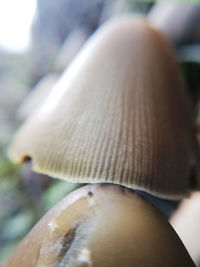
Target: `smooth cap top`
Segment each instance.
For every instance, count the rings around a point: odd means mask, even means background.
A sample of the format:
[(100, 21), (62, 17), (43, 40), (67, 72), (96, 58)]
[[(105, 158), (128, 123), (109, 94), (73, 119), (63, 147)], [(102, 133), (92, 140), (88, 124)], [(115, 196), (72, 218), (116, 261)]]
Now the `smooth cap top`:
[(78, 266), (83, 267), (143, 267), (194, 267), (192, 260), (175, 232), (168, 222), (164, 219), (156, 209), (143, 198), (133, 191), (117, 185), (89, 185), (75, 191), (65, 198), (48, 212), (36, 225), (21, 243), (5, 264), (4, 267), (10, 266), (15, 267), (56, 266), (61, 267), (65, 266), (70, 267)]

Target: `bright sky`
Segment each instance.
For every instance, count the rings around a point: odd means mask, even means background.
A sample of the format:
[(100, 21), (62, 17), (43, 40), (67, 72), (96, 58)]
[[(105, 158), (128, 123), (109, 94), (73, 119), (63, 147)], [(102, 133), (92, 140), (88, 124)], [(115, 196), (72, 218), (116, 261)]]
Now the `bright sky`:
[(31, 25), (36, 9), (36, 0), (0, 0), (0, 47), (8, 51), (15, 52), (23, 52), (27, 50), (30, 44), (30, 29)]

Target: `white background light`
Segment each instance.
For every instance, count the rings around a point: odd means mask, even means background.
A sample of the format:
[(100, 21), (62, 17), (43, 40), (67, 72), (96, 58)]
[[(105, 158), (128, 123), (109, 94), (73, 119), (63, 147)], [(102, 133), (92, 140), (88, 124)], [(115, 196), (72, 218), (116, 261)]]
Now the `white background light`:
[(14, 52), (23, 52), (27, 50), (30, 44), (30, 39), (31, 41), (30, 34), (31, 25), (36, 9), (36, 0), (0, 0), (0, 48), (3, 49)]

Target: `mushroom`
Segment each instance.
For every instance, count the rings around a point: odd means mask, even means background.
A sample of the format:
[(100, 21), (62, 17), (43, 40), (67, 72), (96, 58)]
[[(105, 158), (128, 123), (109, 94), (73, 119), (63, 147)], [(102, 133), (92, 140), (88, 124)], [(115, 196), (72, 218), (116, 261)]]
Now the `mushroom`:
[(180, 5), (180, 3), (169, 1), (171, 2), (157, 2), (150, 11), (148, 17), (152, 24), (161, 30), (170, 40), (174, 45), (180, 45), (189, 43), (200, 42), (199, 36), (200, 10), (200, 4), (198, 3), (185, 2)]
[(179, 208), (173, 215), (170, 221), (173, 227), (174, 228), (184, 244), (192, 258), (199, 267), (198, 263), (200, 263), (200, 193), (198, 192), (194, 192), (189, 199), (184, 199)]
[(89, 185), (75, 191), (66, 197), (49, 211), (36, 225), (20, 244), (12, 255), (3, 266), (6, 267), (10, 266), (15, 267), (56, 266), (60, 267), (65, 266), (70, 267), (74, 266), (103, 267), (130, 267), (134, 266), (153, 267), (190, 267), (195, 266), (176, 233), (170, 225), (151, 204), (135, 192), (131, 190), (117, 185), (103, 184), (101, 185)]
[(142, 18), (136, 18), (129, 15), (122, 18), (115, 18), (101, 27), (89, 40), (81, 51), (67, 69), (50, 94), (43, 107), (26, 122), (19, 131), (10, 149), (10, 156), (14, 162), (19, 163), (31, 158), (33, 162), (33, 169), (37, 172), (74, 182), (87, 183), (113, 183), (145, 191), (162, 198), (177, 199), (189, 194), (191, 189), (198, 188), (200, 183), (197, 171), (199, 160), (196, 137), (194, 133), (188, 100), (176, 62), (175, 57), (169, 43), (162, 34)]

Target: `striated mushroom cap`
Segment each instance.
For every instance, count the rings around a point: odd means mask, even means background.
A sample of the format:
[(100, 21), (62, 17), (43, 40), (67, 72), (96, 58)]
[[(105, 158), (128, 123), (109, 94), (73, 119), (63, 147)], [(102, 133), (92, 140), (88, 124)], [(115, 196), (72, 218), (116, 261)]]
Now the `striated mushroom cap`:
[(101, 27), (89, 40), (55, 86), (44, 105), (37, 113), (22, 126), (15, 138), (10, 150), (10, 156), (14, 162), (20, 163), (29, 158), (33, 159), (33, 170), (73, 182), (90, 183), (97, 183), (102, 182), (120, 184), (132, 188), (140, 189), (162, 197), (171, 199), (180, 198), (190, 192), (190, 187), (199, 185), (196, 179), (197, 149), (195, 136), (193, 132), (192, 122), (188, 101), (172, 51), (167, 41), (161, 33), (150, 26), (143, 18), (126, 17), (112, 20)]
[(124, 187), (116, 185), (89, 185), (77, 190), (66, 197), (49, 211), (36, 225), (20, 244), (5, 264), (4, 267), (10, 266), (15, 267), (55, 266), (80, 267), (86, 266), (91, 267), (161, 267), (191, 267), (195, 266), (186, 250), (170, 224), (165, 220), (155, 208), (144, 199), (136, 193)]

